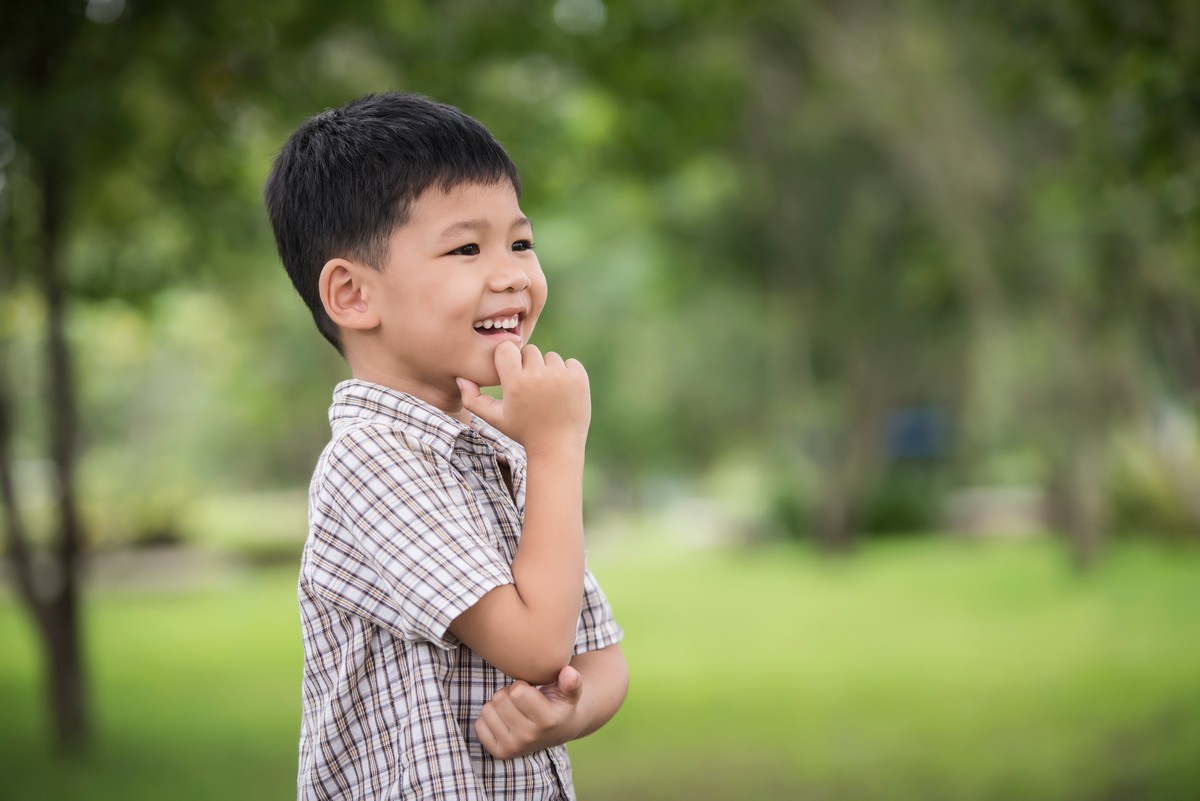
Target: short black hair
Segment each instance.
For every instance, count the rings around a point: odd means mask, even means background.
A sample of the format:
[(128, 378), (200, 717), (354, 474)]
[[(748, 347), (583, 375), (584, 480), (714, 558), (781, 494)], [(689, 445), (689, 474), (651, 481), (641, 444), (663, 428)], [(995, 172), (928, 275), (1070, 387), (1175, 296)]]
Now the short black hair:
[(407, 221), (413, 201), (434, 184), (446, 191), (471, 182), (489, 185), (509, 181), (520, 196), (519, 173), (505, 150), (483, 125), (453, 106), (442, 104), (415, 93), (391, 92), (368, 95), (311, 117), (291, 135), (276, 158), (263, 193), (280, 257), (294, 286), (310, 310), (322, 335), (341, 352), (340, 332), (323, 308), (317, 283), (324, 264), (331, 258), (346, 256), (382, 270), (391, 234)]

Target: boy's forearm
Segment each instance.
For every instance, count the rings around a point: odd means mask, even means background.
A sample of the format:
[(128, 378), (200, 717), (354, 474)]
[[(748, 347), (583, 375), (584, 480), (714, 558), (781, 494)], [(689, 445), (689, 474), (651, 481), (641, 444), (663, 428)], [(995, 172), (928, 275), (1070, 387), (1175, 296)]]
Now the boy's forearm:
[(574, 644), (582, 600), (584, 572), (584, 533), (582, 507), (583, 448), (563, 448), (555, 451), (528, 454), (526, 499), (521, 540), (511, 566), (515, 587), (524, 605), (537, 624), (537, 630), (530, 633), (561, 654), (560, 668), (568, 662)]
[(582, 653), (573, 657), (570, 664), (578, 670), (582, 678), (583, 693), (580, 698), (579, 716), (583, 724), (575, 739), (585, 736), (597, 730), (609, 721), (619, 709), (627, 694), (629, 678), (627, 662), (619, 645), (613, 645), (603, 649)]
[(555, 682), (560, 670), (569, 663), (576, 635), (583, 595), (584, 555), (582, 512), (583, 444), (574, 447), (528, 452), (525, 511), (521, 539), (511, 566), (513, 583), (495, 588), (451, 623), (450, 631), (482, 657), (510, 676), (538, 686)]

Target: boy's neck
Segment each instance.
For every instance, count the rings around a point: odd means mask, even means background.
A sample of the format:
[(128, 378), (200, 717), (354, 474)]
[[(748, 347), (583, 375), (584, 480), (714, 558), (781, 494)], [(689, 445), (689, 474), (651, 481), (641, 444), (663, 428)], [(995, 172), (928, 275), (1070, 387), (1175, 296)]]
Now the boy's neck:
[(463, 406), (461, 393), (455, 384), (445, 389), (440, 388), (415, 380), (410, 377), (399, 375), (380, 369), (376, 366), (363, 363), (359, 360), (349, 360), (353, 378), (386, 387), (409, 395), (431, 405), (463, 423), (469, 423), (472, 418), (471, 413)]

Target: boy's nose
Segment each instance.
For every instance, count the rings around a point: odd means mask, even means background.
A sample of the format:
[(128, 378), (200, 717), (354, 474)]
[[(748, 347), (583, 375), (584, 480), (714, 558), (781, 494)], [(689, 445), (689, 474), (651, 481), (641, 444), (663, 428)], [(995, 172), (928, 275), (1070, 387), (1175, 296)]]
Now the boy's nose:
[(492, 289), (499, 292), (510, 291), (521, 291), (531, 286), (531, 280), (523, 266), (511, 259), (502, 259), (493, 271), (491, 285)]

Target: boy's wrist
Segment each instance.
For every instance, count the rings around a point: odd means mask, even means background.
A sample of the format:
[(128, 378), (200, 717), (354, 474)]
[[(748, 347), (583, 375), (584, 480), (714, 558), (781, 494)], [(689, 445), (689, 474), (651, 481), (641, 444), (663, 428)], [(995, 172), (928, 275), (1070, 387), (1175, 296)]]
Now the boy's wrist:
[(525, 446), (527, 461), (553, 465), (561, 469), (577, 468), (582, 470), (585, 457), (585, 451), (584, 442), (574, 442), (567, 438), (560, 438), (543, 442), (531, 443)]

